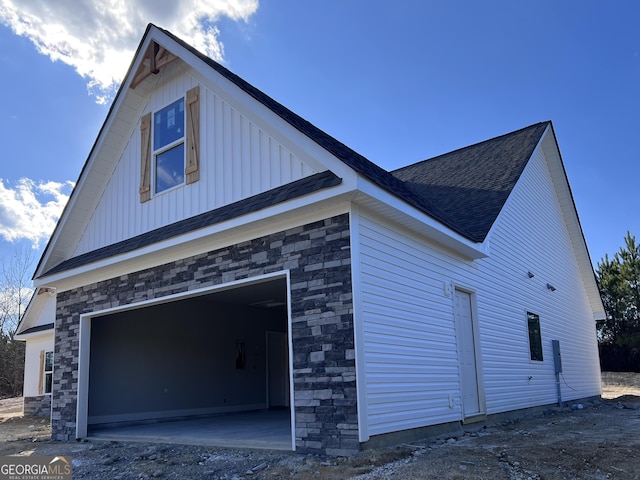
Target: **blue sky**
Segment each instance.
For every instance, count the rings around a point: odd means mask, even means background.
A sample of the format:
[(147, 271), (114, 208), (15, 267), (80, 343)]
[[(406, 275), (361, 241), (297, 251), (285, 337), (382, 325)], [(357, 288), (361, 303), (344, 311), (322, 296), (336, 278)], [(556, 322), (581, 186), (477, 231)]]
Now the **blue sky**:
[(0, 257), (8, 257), (19, 246), (35, 246), (37, 259), (105, 118), (116, 82), (122, 78), (148, 22), (156, 23), (202, 49), (255, 86), (382, 167), (393, 169), (546, 120), (552, 119), (593, 263), (618, 250), (627, 231), (640, 236), (640, 10), (637, 0), (599, 1), (424, 1), (326, 0), (319, 3), (295, 0), (187, 0), (177, 3), (152, 0), (115, 1), (81, 0), (64, 5), (42, 0), (0, 0), (0, 156)]

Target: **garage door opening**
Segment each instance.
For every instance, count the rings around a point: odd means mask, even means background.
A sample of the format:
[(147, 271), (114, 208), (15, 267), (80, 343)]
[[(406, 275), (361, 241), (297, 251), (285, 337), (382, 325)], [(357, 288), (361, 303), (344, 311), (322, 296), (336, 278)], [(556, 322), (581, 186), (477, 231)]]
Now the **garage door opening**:
[(81, 356), (81, 370), (86, 372), (86, 389), (79, 388), (79, 425), (82, 421), (83, 390), (86, 390), (86, 435), (90, 437), (244, 447), (293, 449), (291, 417), (291, 385), (288, 331), (287, 282), (285, 276), (216, 290), (203, 294), (133, 309), (99, 314), (83, 320), (85, 328), (81, 328), (81, 343), (88, 352)]

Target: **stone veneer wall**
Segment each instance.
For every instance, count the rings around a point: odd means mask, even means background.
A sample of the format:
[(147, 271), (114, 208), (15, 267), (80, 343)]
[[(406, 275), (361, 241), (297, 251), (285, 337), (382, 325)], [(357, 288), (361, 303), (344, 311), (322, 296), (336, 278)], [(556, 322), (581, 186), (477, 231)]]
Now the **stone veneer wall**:
[(357, 414), (349, 220), (348, 213), (305, 225), (200, 255), (60, 293), (57, 298), (54, 377), (53, 382), (52, 435), (55, 440), (75, 439), (79, 337), (79, 315), (209, 286), (284, 270), (290, 270), (294, 394), (296, 451), (307, 453), (323, 453), (331, 455), (346, 455), (359, 450)]
[(44, 417), (51, 417), (51, 395), (38, 395), (40, 396), (28, 397), (24, 396), (23, 401), (23, 416)]

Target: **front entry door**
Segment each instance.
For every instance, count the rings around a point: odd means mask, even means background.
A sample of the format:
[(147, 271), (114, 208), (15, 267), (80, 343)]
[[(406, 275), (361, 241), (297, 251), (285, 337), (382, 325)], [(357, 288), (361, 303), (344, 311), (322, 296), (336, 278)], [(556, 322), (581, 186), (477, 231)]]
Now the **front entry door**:
[(472, 314), (470, 294), (459, 290), (455, 290), (455, 304), (454, 308), (461, 380), (463, 414), (465, 418), (480, 414), (481, 412), (480, 398), (478, 384), (478, 372), (476, 360), (476, 350), (474, 330), (475, 327)]

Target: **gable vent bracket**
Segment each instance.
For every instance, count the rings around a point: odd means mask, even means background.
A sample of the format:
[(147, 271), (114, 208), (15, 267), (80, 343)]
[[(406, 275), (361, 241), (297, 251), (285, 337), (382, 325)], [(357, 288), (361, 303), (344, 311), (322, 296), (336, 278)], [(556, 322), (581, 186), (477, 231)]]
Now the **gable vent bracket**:
[(158, 74), (165, 66), (179, 58), (154, 41), (151, 42), (145, 53), (142, 61), (131, 81), (131, 88), (134, 89), (150, 76)]

